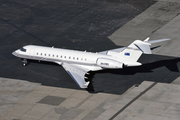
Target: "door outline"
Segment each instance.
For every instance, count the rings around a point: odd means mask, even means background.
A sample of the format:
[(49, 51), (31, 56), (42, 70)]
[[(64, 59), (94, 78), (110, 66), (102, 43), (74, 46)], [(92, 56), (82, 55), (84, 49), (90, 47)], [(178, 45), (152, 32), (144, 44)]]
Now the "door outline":
[(29, 57), (31, 58), (35, 58), (35, 49), (30, 49)]

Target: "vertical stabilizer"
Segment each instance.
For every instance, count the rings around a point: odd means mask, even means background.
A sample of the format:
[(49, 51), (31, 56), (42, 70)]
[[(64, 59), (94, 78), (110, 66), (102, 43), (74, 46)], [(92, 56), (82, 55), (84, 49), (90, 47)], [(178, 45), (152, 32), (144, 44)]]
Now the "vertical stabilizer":
[(151, 54), (151, 51), (149, 46), (151, 45), (151, 44), (138, 40), (136, 40), (132, 43), (121, 52), (113, 56), (130, 61), (136, 62), (142, 54), (143, 53), (147, 54)]

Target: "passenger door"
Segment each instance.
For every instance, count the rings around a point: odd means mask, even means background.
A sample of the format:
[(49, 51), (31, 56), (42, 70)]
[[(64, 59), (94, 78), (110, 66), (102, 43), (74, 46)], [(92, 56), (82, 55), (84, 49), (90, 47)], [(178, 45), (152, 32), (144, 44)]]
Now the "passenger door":
[(34, 49), (30, 49), (29, 57), (31, 58), (35, 58), (35, 50)]

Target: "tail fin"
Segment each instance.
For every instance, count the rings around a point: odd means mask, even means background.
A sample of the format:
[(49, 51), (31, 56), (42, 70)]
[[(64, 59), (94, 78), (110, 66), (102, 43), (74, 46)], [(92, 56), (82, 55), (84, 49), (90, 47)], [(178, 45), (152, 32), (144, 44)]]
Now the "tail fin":
[(160, 42), (168, 40), (171, 40), (169, 39), (163, 39), (148, 41), (149, 39), (149, 37), (147, 38), (143, 41), (139, 40), (136, 40), (127, 47), (124, 50), (117, 54), (113, 55), (113, 56), (126, 60), (134, 62), (136, 62), (142, 54), (142, 53), (147, 54), (152, 54), (150, 47), (151, 44), (154, 43)]

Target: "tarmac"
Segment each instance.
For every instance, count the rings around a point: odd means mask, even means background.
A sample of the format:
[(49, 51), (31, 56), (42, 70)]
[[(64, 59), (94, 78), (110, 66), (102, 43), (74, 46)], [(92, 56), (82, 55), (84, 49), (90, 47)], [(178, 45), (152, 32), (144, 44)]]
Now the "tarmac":
[[(1, 81), (7, 81), (1, 84), (1, 108), (0, 119), (3, 120), (47, 120), (51, 119), (56, 120), (100, 120), (104, 119), (105, 120), (143, 120), (145, 119), (150, 120), (154, 119), (159, 120), (165, 119), (170, 120), (179, 120), (179, 109), (180, 99), (179, 95), (180, 91), (180, 85), (152, 82), (145, 81), (137, 87), (132, 87), (122, 95), (111, 94), (103, 93), (92, 94), (85, 91), (64, 88), (54, 87), (49, 87), (41, 85), (34, 83), (24, 82), (17, 90), (17, 86), (11, 87), (13, 86), (6, 83), (22, 83), (22, 81), (20, 80), (5, 79), (1, 78)], [(23, 88), (27, 88), (27, 85), (29, 89), (22, 90)], [(32, 88), (34, 89), (32, 92)]]
[[(101, 1), (93, 2), (76, 1), (57, 3), (47, 1), (37, 3), (35, 0), (30, 3), (26, 2), (22, 2), (2, 1), (2, 5), (1, 9), (7, 13), (2, 13), (1, 20), (1, 52), (0, 95), (0, 120), (47, 120), (51, 119), (56, 120), (130, 120), (150, 120), (154, 119), (159, 120), (178, 120), (180, 116), (180, 90), (179, 55), (178, 51), (180, 42), (178, 40), (180, 26), (178, 22), (180, 18), (179, 13), (180, 2), (177, 0), (159, 0), (155, 2), (146, 1), (146, 5), (143, 1), (139, 1), (141, 5), (130, 1), (126, 3), (122, 1), (118, 2)], [(144, 55), (138, 60), (144, 64), (139, 67), (129, 68), (122, 70), (108, 70), (97, 72), (92, 81), (93, 91), (79, 89), (72, 79), (66, 73), (62, 68), (56, 65), (43, 62), (39, 63), (33, 61), (26, 67), (17, 67), (22, 65), (18, 59), (9, 54), (14, 49), (20, 48), (23, 44), (29, 44), (52, 45), (56, 43), (57, 47), (72, 48), (81, 50), (85, 49), (93, 51), (100, 51), (103, 49), (110, 49), (114, 47), (126, 46), (136, 39), (144, 39), (150, 36), (153, 39), (171, 38), (171, 41), (165, 42), (161, 44), (152, 45), (154, 55)], [(14, 16), (9, 10), (14, 8), (19, 7), (25, 11), (14, 10)], [(51, 14), (55, 11), (47, 11), (51, 8), (57, 9), (61, 12), (55, 14)], [(126, 16), (119, 8), (128, 10)], [(106, 39), (108, 35), (112, 42)], [(57, 24), (56, 19), (62, 22)], [(102, 44), (101, 49), (97, 44)], [(63, 8), (68, 4), (69, 8)], [(110, 14), (117, 11), (118, 14)], [(93, 18), (88, 22), (87, 18)], [(27, 13), (22, 16), (23, 11)], [(57, 15), (61, 13), (63, 17)], [(91, 16), (86, 16), (88, 12)], [(106, 10), (109, 11), (105, 16)], [(41, 22), (44, 23), (41, 28)], [(56, 41), (57, 38), (62, 40)], [(87, 41), (83, 41), (88, 37)], [(87, 27), (89, 32), (86, 32)], [(61, 35), (57, 36), (58, 32)]]

